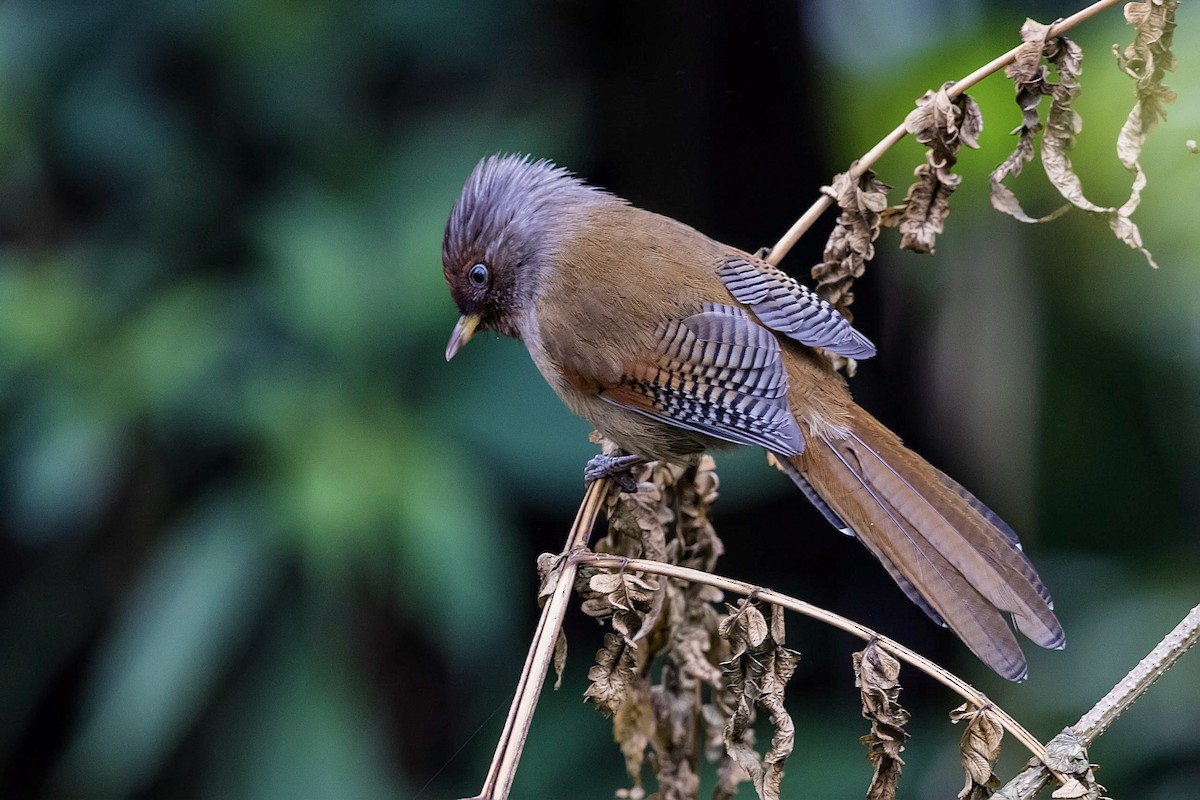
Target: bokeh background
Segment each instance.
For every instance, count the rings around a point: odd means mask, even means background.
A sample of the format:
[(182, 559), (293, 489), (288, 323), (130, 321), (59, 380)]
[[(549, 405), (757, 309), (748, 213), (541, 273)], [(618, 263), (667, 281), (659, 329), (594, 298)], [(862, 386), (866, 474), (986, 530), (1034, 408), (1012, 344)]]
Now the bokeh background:
[[(588, 428), (559, 406), (518, 343), (481, 336), (449, 366), (441, 357), (455, 314), (439, 274), (442, 225), (463, 179), (480, 156), (507, 150), (550, 157), (620, 194), (748, 250), (774, 242), (829, 178), (901, 120), (916, 96), (1010, 48), (1025, 14), (1049, 20), (1075, 11), (1074, 4), (925, 0), (642, 4), (547, 0), (0, 3), (0, 798), (445, 798), (475, 794), (485, 773), (536, 618), (534, 557), (559, 548), (581, 494)], [(1161, 269), (1116, 242), (1102, 223), (1075, 213), (1046, 226), (1023, 226), (989, 210), (985, 174), (1005, 156), (1020, 118), (1002, 77), (976, 90), (987, 121), (981, 149), (961, 158), (962, 184), (935, 258), (899, 254), (891, 231), (857, 290), (856, 321), (881, 349), (852, 383), (859, 401), (1016, 526), (1055, 595), (1070, 641), (1064, 653), (1032, 652), (1030, 681), (1007, 686), (907, 602), (865, 550), (833, 533), (756, 451), (722, 456), (717, 525), (729, 548), (723, 571), (827, 606), (899, 638), (968, 677), (1044, 739), (1076, 719), (1200, 599), (1200, 159), (1184, 143), (1200, 136), (1200, 22), (1185, 5), (1176, 43), (1180, 100), (1144, 151), (1150, 184), (1137, 219)], [(847, 636), (793, 619), (788, 643), (805, 653), (788, 700), (799, 729), (785, 796), (860, 797), (868, 782)], [(1114, 796), (1191, 797), (1200, 781), (1200, 656), (1191, 655), (1101, 739), (1091, 754)], [(601, 631), (575, 612), (564, 688), (544, 696), (515, 788), (516, 797), (607, 798), (624, 783), (607, 722), (579, 700)], [(1076, 30), (1086, 54), (1077, 164), (1095, 201), (1119, 205), (1130, 181), (1112, 155), (1116, 132), (1133, 98), (1108, 49), (1129, 38), (1118, 9)], [(910, 796), (953, 796), (961, 782), (946, 690), (908, 674), (904, 702), (915, 712), (902, 789)], [(900, 197), (921, 150), (905, 141), (878, 168)], [(1057, 206), (1035, 165), (1016, 184), (1033, 214)], [(799, 277), (819, 258), (828, 218), (784, 262)], [(1013, 743), (998, 770), (1007, 778), (1024, 760)]]

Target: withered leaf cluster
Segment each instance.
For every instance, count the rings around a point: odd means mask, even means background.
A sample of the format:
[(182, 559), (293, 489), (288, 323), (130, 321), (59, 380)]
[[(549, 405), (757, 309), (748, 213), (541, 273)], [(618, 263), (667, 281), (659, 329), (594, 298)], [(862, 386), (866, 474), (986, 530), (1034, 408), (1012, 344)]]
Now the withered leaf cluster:
[(836, 202), (840, 211), (835, 227), (826, 243), (822, 262), (810, 269), (816, 292), (848, 319), (852, 319), (849, 308), (854, 298), (851, 290), (854, 280), (863, 275), (866, 262), (875, 257), (874, 243), (880, 232), (880, 215), (887, 206), (887, 193), (891, 187), (878, 180), (873, 172), (866, 170), (862, 176), (856, 179), (848, 172), (837, 174), (829, 186), (822, 187), (822, 191)]
[(900, 685), (898, 679), (900, 668), (899, 661), (870, 641), (865, 649), (853, 655), (855, 682), (860, 691), (863, 716), (872, 724), (869, 733), (860, 738), (867, 751), (867, 758), (875, 768), (866, 796), (868, 800), (894, 800), (899, 776), (904, 762), (900, 754), (908, 735), (903, 726), (909, 721), (909, 712), (899, 704)]
[(905, 129), (926, 147), (926, 163), (918, 166), (914, 172), (916, 179), (910, 186), (904, 201), (885, 210), (881, 222), (886, 227), (897, 227), (901, 235), (901, 248), (920, 253), (933, 253), (936, 238), (944, 229), (944, 222), (950, 211), (949, 198), (962, 179), (952, 172), (962, 145), (976, 149), (983, 126), (982, 114), (976, 102), (966, 94), (951, 96), (948, 90), (955, 84), (948, 82), (935, 92), (928, 91), (916, 101), (918, 107), (905, 118)]
[[(1147, 180), (1138, 160), (1148, 131), (1166, 115), (1165, 106), (1177, 97), (1163, 82), (1164, 73), (1175, 69), (1175, 58), (1171, 50), (1178, 0), (1150, 0), (1125, 5), (1125, 19), (1135, 26), (1134, 42), (1124, 48), (1113, 46), (1119, 67), (1134, 80), (1137, 100), (1118, 136), (1117, 158), (1134, 176), (1129, 198), (1120, 207), (1102, 207), (1088, 200), (1069, 157), (1082, 124), (1074, 103), (1080, 92), (1082, 49), (1065, 35), (1050, 36), (1051, 27), (1028, 19), (1021, 28), (1022, 45), (1004, 74), (1013, 82), (1023, 121), (1012, 133), (1019, 137), (1013, 152), (990, 173), (991, 201), (996, 209), (1026, 223), (1051, 221), (1073, 206), (1104, 218), (1119, 239), (1154, 263), (1132, 218)], [(950, 210), (949, 199), (962, 178), (952, 172), (962, 146), (977, 148), (984, 122), (977, 103), (964, 93), (951, 97), (949, 82), (938, 90), (925, 92), (904, 122), (905, 129), (928, 148), (902, 203), (887, 206), (887, 186), (868, 170), (856, 181), (850, 172), (840, 174), (821, 191), (836, 201), (841, 212), (826, 245), (823, 261), (811, 269), (817, 291), (849, 318), (852, 282), (863, 274), (866, 262), (874, 256), (874, 243), (881, 226), (899, 229), (902, 249), (931, 254)], [(1038, 136), (1042, 135), (1041, 161), (1049, 181), (1069, 203), (1046, 215), (1031, 217), (1005, 183), (1034, 158)], [(1052, 98), (1044, 124), (1039, 113), (1042, 96)], [(834, 365), (853, 373), (853, 363), (837, 357)]]
[[(855, 298), (852, 291), (853, 281), (864, 274), (866, 262), (875, 257), (874, 243), (881, 229), (881, 214), (887, 206), (887, 193), (891, 187), (877, 179), (873, 171), (867, 170), (856, 179), (848, 172), (837, 174), (830, 185), (822, 187), (822, 192), (832, 198), (838, 205), (840, 212), (825, 247), (822, 261), (812, 267), (811, 272), (816, 292), (839, 311), (849, 322), (854, 318), (849, 308)], [(836, 354), (826, 353), (836, 369), (845, 369), (850, 376), (855, 372), (855, 361)]]
[[(1176, 62), (1170, 49), (1175, 25), (1176, 0), (1155, 0), (1126, 4), (1124, 17), (1136, 27), (1134, 42), (1123, 49), (1113, 46), (1119, 67), (1135, 81), (1136, 101), (1117, 137), (1118, 161), (1134, 176), (1129, 197), (1120, 207), (1102, 207), (1088, 200), (1069, 156), (1083, 123), (1074, 106), (1079, 93), (1083, 50), (1066, 36), (1048, 36), (1052, 27), (1027, 19), (1021, 30), (1023, 43), (1014, 62), (1005, 71), (1016, 87), (1016, 102), (1023, 112), (1022, 124), (1013, 133), (1020, 135), (1013, 153), (993, 171), (990, 179), (993, 207), (1027, 224), (1050, 221), (1072, 206), (1104, 218), (1120, 241), (1142, 252), (1152, 266), (1156, 265), (1131, 217), (1138, 206), (1147, 181), (1139, 160), (1147, 132), (1165, 115), (1165, 104), (1175, 100), (1175, 93), (1162, 83), (1165, 71), (1173, 70)], [(1043, 130), (1038, 111), (1041, 96), (1052, 97), (1044, 128), (1040, 161), (1050, 182), (1070, 204), (1040, 219), (1029, 216), (1003, 181), (1010, 175), (1019, 175), (1024, 164), (1032, 160), (1036, 135)], [(1058, 81), (1049, 80), (1050, 66), (1057, 73)]]
[(1163, 83), (1164, 73), (1175, 69), (1176, 60), (1171, 50), (1174, 30), (1176, 26), (1175, 15), (1178, 4), (1177, 0), (1151, 0), (1147, 2), (1133, 2), (1125, 5), (1124, 14), (1127, 22), (1135, 26), (1134, 42), (1122, 49), (1115, 45), (1113, 49), (1119, 68), (1134, 80), (1140, 116), (1147, 130), (1166, 116), (1164, 104), (1176, 101), (1176, 93)]
[(1053, 738), (1046, 746), (1048, 760), (1047, 765), (1056, 771), (1067, 776), (1067, 781), (1052, 793), (1051, 797), (1060, 800), (1103, 800), (1104, 787), (1097, 783), (1094, 773), (1095, 765), (1091, 764), (1083, 742), (1068, 728)]
[[(1014, 151), (990, 174), (991, 201), (994, 208), (1021, 221), (1030, 223), (1051, 221), (1070, 208), (1068, 204), (1041, 218), (1030, 217), (1022, 208), (1016, 196), (1003, 182), (1007, 177), (1020, 175), (1024, 165), (1034, 158), (1036, 137), (1043, 129), (1038, 109), (1043, 96), (1053, 95), (1057, 88), (1062, 97), (1069, 99), (1065, 108), (1070, 109), (1069, 98), (1077, 81), (1073, 69), (1078, 67), (1081, 54), (1078, 47), (1064, 36), (1046, 42), (1050, 27), (1027, 19), (1021, 30), (1022, 44), (1013, 63), (1006, 68), (1005, 74), (1016, 86), (1016, 102), (1022, 112), (1022, 124), (1012, 132), (1020, 137)], [(1067, 75), (1065, 83), (1055, 84), (1049, 80), (1049, 67), (1042, 63), (1043, 58), (1054, 64), (1061, 74)], [(1073, 137), (1077, 120), (1073, 117), (1067, 120), (1057, 119), (1056, 130), (1067, 129)]]
[(1000, 781), (993, 771), (1000, 752), (1004, 729), (997, 716), (990, 706), (979, 708), (969, 704), (964, 704), (950, 713), (952, 723), (966, 722), (967, 724), (960, 742), (960, 755), (966, 777), (964, 787), (958, 795), (959, 800), (988, 800), (1000, 785)]
[[(719, 632), (731, 648), (730, 658), (722, 664), (733, 706), (724, 730), (727, 751), (752, 780), (759, 797), (765, 800), (779, 799), (784, 765), (794, 746), (794, 722), (783, 706), (784, 688), (793, 675), (800, 656), (798, 652), (784, 647), (784, 616), (782, 608), (772, 607), (769, 623), (752, 599), (742, 599), (737, 606), (727, 606), (728, 614), (721, 622)], [(767, 712), (774, 732), (768, 751), (760, 757), (749, 734), (758, 708)]]
[[(615, 571), (580, 568), (574, 585), (586, 613), (611, 625), (590, 671), (585, 698), (613, 720), (613, 732), (624, 756), (632, 787), (621, 792), (623, 797), (643, 798), (642, 773), (647, 764), (654, 771), (660, 800), (696, 798), (699, 791), (698, 762), (701, 753), (717, 765), (718, 782), (713, 797), (723, 800), (736, 796), (739, 784), (751, 779), (762, 798), (776, 798), (784, 761), (790, 753), (793, 724), (783, 707), (783, 690), (799, 655), (783, 647), (782, 612), (777, 612), (768, 624), (756, 605), (743, 603), (723, 614), (716, 607), (723, 594), (714, 588), (624, 569)], [(614, 493), (607, 499), (608, 532), (595, 549), (602, 553), (645, 558), (711, 572), (723, 548), (708, 518), (709, 505), (716, 499), (718, 484), (712, 459), (706, 456), (693, 468), (655, 463), (636, 468), (637, 493)], [(766, 711), (775, 730), (769, 750), (761, 758), (754, 750), (753, 722), (757, 708)]]
[[(784, 765), (794, 746), (794, 725), (783, 704), (784, 690), (796, 668), (800, 654), (784, 645), (783, 611), (775, 606), (766, 615), (753, 598), (716, 610), (723, 594), (710, 586), (624, 569), (579, 568), (574, 585), (585, 613), (610, 626), (588, 675), (586, 699), (610, 719), (633, 786), (617, 794), (635, 800), (647, 797), (641, 778), (647, 765), (656, 774), (656, 800), (690, 800), (699, 794), (698, 754), (717, 764), (716, 800), (730, 800), (747, 780), (763, 800), (778, 798)], [(1118, 158), (1134, 176), (1130, 197), (1120, 208), (1100, 207), (1088, 201), (1068, 156), (1082, 125), (1073, 105), (1080, 91), (1082, 50), (1065, 36), (1050, 36), (1051, 27), (1028, 19), (1021, 30), (1023, 44), (1005, 74), (1013, 81), (1022, 118), (1015, 149), (991, 174), (992, 203), (997, 209), (1023, 222), (1046, 222), (1073, 206), (1104, 217), (1118, 237), (1150, 258), (1131, 219), (1147, 180), (1138, 161), (1147, 132), (1176, 97), (1161, 81), (1175, 63), (1171, 50), (1177, 0), (1127, 3), (1125, 17), (1137, 30), (1132, 45), (1114, 50), (1120, 68), (1135, 81), (1137, 101), (1118, 137)], [(817, 292), (849, 319), (853, 282), (863, 274), (882, 226), (899, 229), (902, 248), (931, 254), (950, 210), (949, 199), (961, 180), (953, 171), (962, 146), (977, 148), (984, 120), (977, 104), (965, 94), (951, 94), (949, 83), (920, 97), (904, 128), (928, 148), (902, 203), (888, 206), (889, 187), (868, 170), (841, 173), (823, 190), (841, 209), (821, 262), (811, 269)], [(608, 533), (595, 550), (711, 572), (724, 548), (707, 517), (718, 485), (711, 458), (689, 467), (652, 463), (635, 468), (636, 493), (614, 493), (607, 499)], [(874, 769), (867, 800), (895, 800), (910, 714), (899, 704), (899, 662), (873, 641), (854, 657), (855, 679), (871, 731), (861, 738)], [(967, 704), (951, 713), (952, 722), (966, 722), (960, 748), (966, 778), (959, 800), (999, 797), (994, 769), (1004, 731), (994, 710)], [(1031, 218), (1004, 182), (1032, 160), (1041, 134), (1041, 161), (1050, 181), (1070, 204), (1048, 215)], [(1069, 778), (1053, 797), (1100, 799), (1101, 791), (1080, 741), (1064, 733), (1048, 746), (1055, 769)], [(543, 602), (558, 581), (563, 561), (550, 555), (539, 561)], [(773, 736), (764, 754), (756, 750), (754, 723), (760, 710), (768, 716)], [(561, 634), (554, 654), (560, 678), (567, 643)], [(1052, 98), (1044, 123), (1039, 113), (1043, 96)], [(834, 364), (853, 373), (854, 363), (838, 358)]]

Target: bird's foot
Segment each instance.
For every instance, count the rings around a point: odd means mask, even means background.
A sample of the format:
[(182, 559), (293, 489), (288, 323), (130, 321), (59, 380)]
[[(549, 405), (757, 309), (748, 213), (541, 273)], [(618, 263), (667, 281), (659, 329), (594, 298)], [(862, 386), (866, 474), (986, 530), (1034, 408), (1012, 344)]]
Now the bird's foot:
[(635, 493), (637, 489), (637, 482), (630, 469), (646, 462), (644, 458), (636, 455), (624, 455), (618, 456), (596, 455), (586, 464), (584, 476), (588, 483), (604, 478), (610, 478), (624, 493)]
[(754, 254), (754, 258), (761, 260), (767, 260), (773, 248), (766, 246), (759, 248)]

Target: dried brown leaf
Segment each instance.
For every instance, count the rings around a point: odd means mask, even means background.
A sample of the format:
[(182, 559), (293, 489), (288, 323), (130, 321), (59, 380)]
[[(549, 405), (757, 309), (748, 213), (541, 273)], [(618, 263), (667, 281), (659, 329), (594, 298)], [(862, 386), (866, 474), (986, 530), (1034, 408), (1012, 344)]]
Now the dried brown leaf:
[(769, 631), (765, 618), (754, 603), (744, 598), (739, 601), (737, 606), (727, 604), (728, 615), (720, 622), (718, 633), (729, 642), (732, 653), (735, 658), (760, 647), (767, 638)]
[(769, 715), (769, 719), (774, 731), (769, 750), (763, 757), (764, 771), (761, 788), (756, 784), (760, 797), (766, 800), (779, 797), (784, 765), (793, 751), (795, 730), (794, 722), (784, 707), (784, 694), (786, 685), (793, 675), (800, 658), (800, 653), (781, 646), (776, 640), (776, 646), (768, 658), (757, 702)]
[(1147, 131), (1155, 125), (1159, 119), (1166, 119), (1165, 103), (1175, 102), (1176, 93), (1163, 83), (1164, 73), (1175, 69), (1176, 59), (1171, 49), (1176, 25), (1175, 16), (1178, 5), (1177, 0), (1152, 0), (1152, 2), (1134, 2), (1126, 4), (1124, 11), (1126, 21), (1136, 27), (1134, 41), (1122, 50), (1115, 44), (1113, 49), (1119, 68), (1133, 79), (1143, 122)]
[(559, 554), (543, 553), (537, 557), (536, 566), (540, 581), (537, 599), (539, 606), (543, 606), (554, 592), (561, 574), (565, 561)]
[(822, 192), (834, 199), (841, 211), (826, 244), (822, 262), (811, 269), (816, 292), (833, 305), (848, 319), (853, 319), (848, 307), (853, 303), (852, 283), (865, 272), (865, 263), (874, 257), (874, 243), (880, 232), (880, 214), (887, 206), (887, 192), (891, 187), (879, 181), (872, 171), (868, 170), (856, 180), (851, 178), (849, 172), (836, 175), (829, 186), (822, 187)]
[(1082, 126), (1082, 122), (1073, 105), (1080, 92), (1079, 77), (1081, 72), (1082, 50), (1071, 40), (1065, 37), (1057, 37), (1054, 41), (1057, 47), (1046, 56), (1057, 68), (1060, 81), (1050, 84), (1052, 101), (1048, 116), (1041, 154), (1042, 164), (1051, 183), (1072, 205), (1088, 212), (1106, 215), (1116, 210), (1095, 205), (1085, 197), (1080, 179), (1075, 172), (1068, 154), (1075, 144), (1075, 138)]
[[(722, 732), (728, 718), (716, 711), (717, 722), (706, 720), (702, 693), (709, 692), (712, 709), (728, 708), (730, 699), (718, 664), (729, 656), (728, 644), (717, 634), (721, 618), (713, 605), (723, 597), (719, 589), (626, 570), (604, 571), (580, 569), (575, 585), (587, 614), (610, 621), (612, 629), (588, 676), (593, 682), (584, 696), (605, 713), (614, 715), (614, 735), (621, 744), (635, 786), (617, 793), (630, 799), (645, 794), (632, 770), (641, 770), (649, 746), (657, 776), (657, 800), (691, 800), (699, 792), (697, 739), (714, 724)], [(709, 508), (718, 496), (718, 481), (713, 460), (705, 455), (694, 465), (647, 464), (635, 470), (637, 493), (615, 493), (606, 500), (609, 528), (597, 551), (653, 559), (711, 571), (724, 548), (709, 519)], [(725, 754), (719, 776), (718, 796), (746, 778)], [(768, 626), (757, 609), (744, 615), (741, 637), (755, 639)], [(653, 735), (646, 740), (645, 706), (639, 696), (643, 686), (647, 690), (655, 726)], [(596, 436), (606, 454), (614, 454), (614, 446)], [(653, 670), (655, 658), (663, 658), (660, 670)], [(661, 676), (653, 686), (648, 676)]]
[(958, 795), (959, 800), (985, 800), (993, 795), (1001, 783), (993, 771), (999, 755), (1004, 731), (998, 717), (990, 707), (979, 708), (965, 703), (950, 713), (950, 720), (956, 724), (965, 720), (967, 724), (960, 742), (960, 754), (966, 778), (964, 787)]
[[(784, 647), (774, 638), (773, 631), (782, 636), (782, 618), (773, 617), (770, 627), (753, 603), (743, 599), (737, 607), (729, 606), (729, 615), (721, 621), (720, 632), (729, 644), (732, 657), (722, 664), (727, 683), (726, 700), (729, 710), (724, 736), (726, 751), (732, 760), (750, 776), (760, 800), (778, 800), (784, 765), (794, 746), (794, 724), (783, 703), (784, 690), (799, 660), (799, 653)], [(750, 726), (754, 723), (756, 707), (767, 711), (774, 730), (769, 750), (761, 758), (754, 748)]]
[(568, 648), (566, 634), (560, 629), (556, 641), (553, 653), (553, 665), (556, 675), (556, 680), (553, 687), (555, 691), (561, 689)]
[(760, 758), (753, 745), (751, 726), (754, 720), (754, 710), (753, 701), (746, 697), (744, 692), (739, 692), (737, 701), (727, 722), (724, 734), (726, 751), (737, 767), (747, 774), (756, 787), (760, 786), (764, 772)]
[(656, 717), (648, 681), (642, 678), (630, 686), (613, 717), (613, 735), (624, 757), (627, 773), (634, 785), (629, 795), (634, 796), (642, 787), (641, 774), (646, 752), (656, 731)]
[[(538, 556), (536, 564), (540, 582), (537, 598), (539, 606), (543, 606), (554, 592), (561, 576), (562, 569), (566, 562), (561, 556), (549, 553), (543, 553)], [(561, 689), (567, 652), (567, 640), (564, 632), (560, 628), (555, 644), (553, 655), (553, 665), (556, 673), (555, 690)]]
[(1026, 223), (1042, 223), (1055, 219), (1071, 208), (1067, 204), (1040, 218), (1031, 217), (1022, 208), (1016, 196), (1003, 182), (1009, 176), (1019, 176), (1024, 166), (1034, 157), (1034, 141), (1043, 128), (1038, 112), (1041, 98), (1052, 93), (1053, 85), (1048, 79), (1048, 68), (1041, 63), (1044, 52), (1051, 46), (1046, 42), (1050, 27), (1028, 18), (1020, 30), (1023, 42), (1013, 63), (1006, 68), (1005, 73), (1014, 83), (1016, 104), (1022, 109), (1022, 124), (1012, 132), (1019, 136), (1018, 142), (1011, 154), (995, 168), (989, 177), (992, 204), (995, 209)]
[[(716, 633), (718, 616), (711, 604), (722, 595), (710, 587), (666, 580), (663, 626), (666, 630), (666, 662), (662, 667), (660, 683), (653, 689), (659, 725), (656, 752), (660, 800), (691, 800), (699, 795), (697, 761), (700, 751), (696, 740), (705, 731), (700, 689), (707, 684), (714, 695), (720, 691), (721, 674), (713, 662), (714, 651), (724, 652)], [(701, 569), (712, 569), (723, 547), (708, 519), (709, 506), (717, 498), (717, 479), (712, 458), (704, 457), (693, 467), (670, 466), (657, 475), (665, 496), (675, 511), (675, 527), (666, 547), (670, 561)]]
[(654, 620), (648, 616), (654, 605), (654, 600), (658, 589), (657, 584), (648, 583), (635, 575), (625, 574), (619, 587), (610, 594), (609, 598), (616, 610), (612, 622), (613, 628), (633, 643), (644, 636), (653, 628)]
[(1146, 134), (1165, 114), (1165, 104), (1174, 101), (1176, 94), (1162, 83), (1164, 72), (1174, 69), (1175, 61), (1170, 49), (1175, 25), (1176, 0), (1155, 0), (1147, 3), (1131, 3), (1126, 6), (1126, 19), (1136, 26), (1134, 42), (1123, 50), (1113, 48), (1119, 65), (1135, 82), (1136, 102), (1118, 135), (1117, 152), (1120, 162), (1133, 176), (1129, 198), (1120, 207), (1102, 207), (1088, 200), (1068, 155), (1081, 124), (1073, 106), (1079, 87), (1082, 51), (1065, 36), (1055, 39), (1061, 46), (1057, 52), (1047, 52), (1047, 58), (1057, 67), (1060, 80), (1053, 88), (1053, 98), (1042, 149), (1042, 163), (1052, 184), (1075, 207), (1105, 219), (1119, 240), (1142, 253), (1152, 267), (1157, 266), (1150, 252), (1145, 248), (1138, 228), (1131, 218), (1138, 206), (1147, 180), (1139, 161)]
[[(715, 628), (712, 617), (695, 611), (676, 624), (672, 624), (670, 635), (670, 657), (683, 673), (709, 686), (718, 686), (721, 681), (721, 672), (711, 661), (709, 657), (715, 635)], [(686, 598), (681, 605), (686, 605)]]
[(983, 128), (982, 115), (978, 106), (968, 95), (962, 94), (951, 97), (947, 91), (955, 82), (947, 82), (937, 91), (928, 91), (916, 101), (917, 107), (905, 119), (905, 127), (918, 141), (935, 151), (937, 155), (956, 154), (963, 145), (973, 148), (978, 148), (978, 138)]
[(786, 637), (785, 622), (785, 611), (781, 606), (771, 605), (771, 615), (769, 624), (770, 628), (770, 635), (776, 644), (781, 646), (785, 644)]
[(672, 523), (674, 517), (664, 499), (662, 488), (653, 480), (654, 474), (652, 464), (634, 468), (633, 475), (638, 482), (638, 491), (634, 493), (615, 492), (610, 494), (606, 502), (606, 513), (609, 523), (608, 536), (597, 544), (595, 551), (619, 555), (660, 559), (664, 556), (667, 527)]
[(1005, 76), (1012, 80), (1019, 90), (1021, 86), (1045, 80), (1046, 69), (1041, 63), (1044, 48), (1051, 27), (1027, 17), (1020, 30), (1022, 42), (1013, 61), (1005, 69)]
[[(711, 572), (724, 549), (723, 545), (710, 521), (709, 509), (719, 496), (719, 482), (713, 458), (706, 454), (701, 457), (694, 469), (686, 472), (687, 480), (680, 480), (676, 485), (676, 502), (678, 518), (675, 542), (680, 551), (674, 555), (674, 561), (680, 565)], [(713, 590), (706, 593), (709, 597), (720, 590)]]
[(597, 653), (596, 662), (588, 671), (588, 678), (591, 682), (583, 697), (592, 703), (606, 716), (612, 716), (625, 700), (626, 694), (636, 679), (637, 656), (635, 648), (627, 644), (623, 637), (611, 632), (605, 634), (602, 647)]
[(653, 688), (659, 725), (656, 745), (658, 778), (661, 798), (695, 798), (698, 792), (697, 761), (699, 751), (696, 742), (703, 726), (700, 688), (705, 681), (720, 681), (720, 674), (707, 658), (715, 633), (715, 611), (706, 603), (696, 603), (690, 588), (668, 581), (666, 622), (669, 645), (659, 684)]
[(601, 594), (607, 594), (614, 591), (621, 586), (624, 580), (624, 573), (598, 573), (588, 577), (589, 589), (594, 592)]
[(698, 750), (696, 740), (701, 724), (701, 709), (695, 680), (683, 674), (670, 662), (663, 666), (661, 682), (652, 689), (657, 727), (655, 744), (659, 793), (660, 800), (693, 800), (698, 796), (699, 784), (697, 769)]
[(950, 211), (949, 198), (962, 178), (952, 172), (962, 145), (977, 149), (983, 125), (982, 114), (976, 102), (964, 93), (951, 98), (948, 90), (954, 83), (948, 82), (937, 91), (928, 91), (917, 101), (917, 108), (906, 117), (905, 126), (909, 133), (927, 147), (926, 163), (913, 170), (916, 180), (910, 185), (903, 203), (885, 209), (880, 217), (882, 226), (899, 228), (902, 248), (922, 253), (933, 253), (937, 236), (944, 230), (944, 222)]
[[(675, 517), (668, 506), (666, 492), (670, 491), (670, 482), (663, 480), (666, 468), (653, 463), (634, 468), (634, 475), (640, 486), (637, 493), (611, 493), (606, 501), (606, 511), (609, 519), (608, 534), (596, 547), (597, 551), (634, 557), (665, 558), (667, 529)], [(616, 572), (579, 571), (574, 588), (583, 599), (582, 611), (597, 619), (611, 619), (612, 627), (632, 644), (649, 635), (658, 625), (662, 611), (661, 580), (621, 570)], [(612, 444), (597, 438), (607, 455), (616, 451)]]
[(1082, 741), (1070, 728), (1055, 736), (1046, 746), (1047, 765), (1052, 769), (1067, 776), (1068, 781), (1052, 793), (1052, 797), (1061, 798), (1099, 800), (1104, 788), (1096, 782), (1093, 769)]
[(1086, 770), (1090, 764), (1086, 749), (1078, 736), (1068, 729), (1055, 736), (1046, 746), (1046, 750), (1048, 758), (1047, 765), (1057, 771), (1065, 773), (1078, 773)]
[(854, 654), (855, 685), (860, 689), (863, 716), (871, 722), (871, 731), (860, 740), (867, 749), (867, 759), (876, 767), (867, 793), (868, 800), (895, 800), (897, 781), (904, 763), (900, 755), (909, 736), (903, 727), (909, 720), (909, 713), (897, 702), (901, 688), (898, 680), (900, 662), (878, 647), (875, 641), (871, 641), (863, 651)]
[[(705, 737), (705, 756), (708, 761), (717, 763), (717, 784), (713, 792), (713, 800), (731, 800), (737, 795), (740, 784), (750, 780), (750, 776), (726, 750), (724, 738), (725, 729), (729, 722), (729, 716), (723, 708), (716, 703), (702, 705), (702, 720)], [(746, 732), (749, 745), (753, 747), (753, 729)]]
[(936, 237), (944, 231), (944, 222), (950, 211), (949, 198), (961, 180), (960, 176), (945, 171), (930, 163), (918, 166), (914, 171), (915, 181), (910, 185), (903, 203), (889, 208), (882, 214), (882, 224), (886, 227), (897, 227), (901, 234), (901, 248), (924, 254), (932, 254), (935, 250)]
[(588, 616), (599, 619), (606, 619), (612, 615), (613, 611), (612, 605), (605, 596), (586, 598), (581, 604), (581, 610)]
[(1066, 782), (1052, 793), (1052, 798), (1056, 798), (1070, 800), (1077, 800), (1088, 797), (1089, 792), (1087, 787), (1081, 782), (1074, 778), (1069, 778)]

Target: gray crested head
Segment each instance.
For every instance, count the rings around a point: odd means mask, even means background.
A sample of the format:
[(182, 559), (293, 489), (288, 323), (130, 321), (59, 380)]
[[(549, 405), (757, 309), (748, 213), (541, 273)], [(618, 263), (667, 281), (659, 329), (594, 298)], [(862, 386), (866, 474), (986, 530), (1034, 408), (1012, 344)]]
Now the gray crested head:
[(579, 215), (600, 205), (625, 202), (591, 186), (548, 160), (533, 160), (527, 155), (498, 155), (485, 158), (473, 170), (451, 212), (443, 237), (443, 273), (457, 307), (464, 316), (478, 317), (478, 327), (517, 337), (519, 313), (536, 293), (540, 277), (562, 241), (570, 233)]

